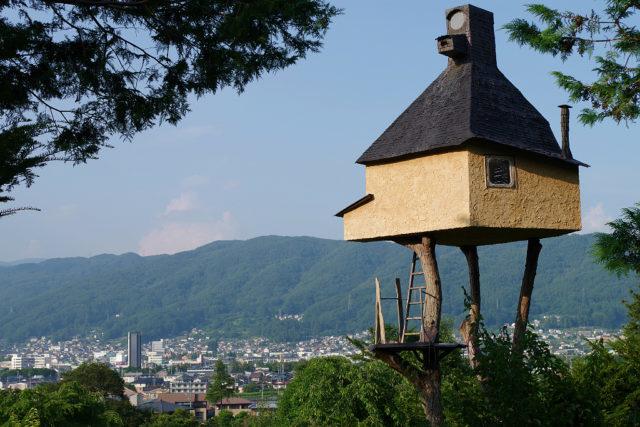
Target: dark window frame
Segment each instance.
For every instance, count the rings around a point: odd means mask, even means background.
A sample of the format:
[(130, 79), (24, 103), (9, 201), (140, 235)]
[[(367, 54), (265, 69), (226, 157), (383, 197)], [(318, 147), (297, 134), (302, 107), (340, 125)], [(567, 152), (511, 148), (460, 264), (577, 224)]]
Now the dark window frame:
[[(486, 188), (516, 188), (517, 179), (516, 175), (515, 158), (510, 156), (498, 155), (485, 155), (485, 180)], [(490, 177), (489, 162), (494, 159), (497, 160), (505, 160), (509, 162), (509, 168), (510, 182), (507, 184), (502, 184), (492, 183)]]

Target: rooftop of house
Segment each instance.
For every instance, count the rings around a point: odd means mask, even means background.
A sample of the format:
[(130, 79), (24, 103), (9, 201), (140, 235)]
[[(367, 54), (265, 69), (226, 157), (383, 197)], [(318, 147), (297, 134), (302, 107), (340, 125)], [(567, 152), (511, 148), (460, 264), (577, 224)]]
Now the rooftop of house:
[(173, 403), (165, 401), (158, 399), (153, 399), (141, 403), (138, 407), (138, 409), (143, 410), (151, 411), (161, 413), (174, 412), (179, 409), (183, 409), (181, 407)]
[(206, 401), (206, 395), (203, 393), (163, 393), (158, 395), (158, 399), (159, 399), (165, 402), (177, 403), (194, 402), (202, 402)]
[(217, 406), (238, 405), (251, 405), (253, 402), (249, 400), (243, 398), (237, 397), (231, 397), (229, 398), (225, 398), (220, 401), (215, 405)]
[(361, 156), (356, 162), (365, 165), (398, 160), (434, 151), (457, 147), (471, 141), (505, 146), (566, 162), (582, 165), (582, 163), (564, 155), (547, 121), (512, 83), (497, 68), (493, 18), (493, 13), (468, 5), (447, 10), (447, 35), (437, 39), (439, 52), (449, 57), (448, 66), (440, 75), (384, 132)]

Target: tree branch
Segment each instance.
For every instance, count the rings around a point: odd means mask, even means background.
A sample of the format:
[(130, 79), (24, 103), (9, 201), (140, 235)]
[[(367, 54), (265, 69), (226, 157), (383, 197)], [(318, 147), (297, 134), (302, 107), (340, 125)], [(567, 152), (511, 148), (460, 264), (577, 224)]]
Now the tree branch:
[(100, 0), (45, 0), (45, 3), (54, 4), (62, 4), (75, 6), (88, 7), (107, 7), (122, 8), (126, 9), (131, 8), (135, 8), (147, 4), (149, 0), (122, 1)]

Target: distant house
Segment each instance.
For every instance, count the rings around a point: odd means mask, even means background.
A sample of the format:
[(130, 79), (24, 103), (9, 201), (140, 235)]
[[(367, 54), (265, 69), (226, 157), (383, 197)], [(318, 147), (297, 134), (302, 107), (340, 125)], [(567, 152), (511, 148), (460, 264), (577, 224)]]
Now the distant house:
[(229, 398), (225, 398), (215, 404), (217, 413), (223, 410), (231, 412), (234, 416), (242, 412), (247, 412), (251, 413), (254, 402), (243, 398), (235, 397), (231, 397)]
[(158, 394), (158, 400), (175, 405), (182, 409), (189, 411), (193, 415), (202, 421), (206, 421), (214, 413), (206, 400), (206, 397), (204, 393), (164, 393), (162, 394)]
[(204, 379), (200, 378), (195, 378), (192, 376), (187, 374), (183, 374), (180, 376), (175, 378), (169, 385), (170, 393), (206, 393), (208, 385), (208, 381)]

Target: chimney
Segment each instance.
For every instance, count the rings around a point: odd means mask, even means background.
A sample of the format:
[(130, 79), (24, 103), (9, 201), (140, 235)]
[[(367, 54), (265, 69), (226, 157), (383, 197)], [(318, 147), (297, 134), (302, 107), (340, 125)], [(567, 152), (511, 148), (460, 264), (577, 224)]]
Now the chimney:
[(573, 157), (570, 148), (569, 130), (569, 126), (570, 110), (571, 106), (563, 104), (558, 107), (561, 109), (561, 123), (562, 145), (562, 154), (565, 159), (573, 159)]
[(471, 62), (496, 67), (496, 56), (493, 13), (471, 5), (465, 5), (446, 10), (447, 35), (437, 38), (438, 52), (450, 58), (449, 65)]

